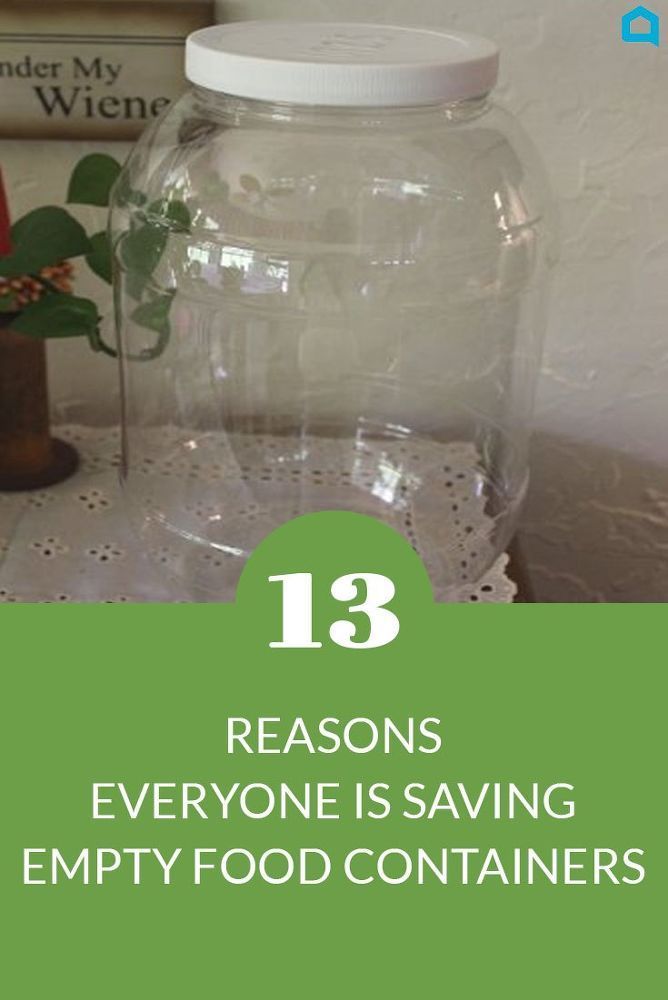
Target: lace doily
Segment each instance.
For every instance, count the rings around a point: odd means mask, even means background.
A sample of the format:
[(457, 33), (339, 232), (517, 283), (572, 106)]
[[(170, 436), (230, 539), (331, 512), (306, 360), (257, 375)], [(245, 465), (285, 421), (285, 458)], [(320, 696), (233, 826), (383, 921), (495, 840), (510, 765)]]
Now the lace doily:
[[(75, 445), (81, 456), (81, 468), (75, 477), (59, 486), (24, 494), (0, 493), (0, 602), (33, 603), (58, 602), (180, 602), (194, 599), (172, 573), (174, 565), (168, 544), (147, 549), (140, 544), (127, 518), (127, 508), (118, 487), (119, 436), (116, 428), (92, 428), (70, 425), (57, 428), (55, 434)], [(511, 603), (517, 590), (506, 574), (507, 557), (503, 555), (484, 578), (476, 584), (461, 583), (456, 596), (458, 602)], [(150, 503), (150, 482), (157, 476), (184, 479), (177, 455), (155, 468), (149, 462), (144, 470)], [(254, 488), (254, 506), (246, 496), (238, 514), (257, 524), (258, 535), (262, 535), (261, 499)], [(188, 513), (194, 522), (207, 520), (207, 501), (200, 484), (194, 490)], [(212, 487), (219, 481), (223, 470), (214, 464), (207, 466), (206, 477)], [(449, 480), (456, 501), (458, 478), (466, 475), (457, 466)], [(409, 508), (402, 516), (409, 519), (401, 529), (419, 547), (411, 536), (411, 514)], [(204, 550), (199, 557), (206, 563), (217, 560), (216, 551)], [(280, 475), (271, 476), (271, 490), (280, 489)], [(325, 459), (321, 476), (323, 483), (328, 481), (327, 463)], [(463, 521), (462, 532), (471, 525)], [(460, 466), (466, 455), (459, 455)]]

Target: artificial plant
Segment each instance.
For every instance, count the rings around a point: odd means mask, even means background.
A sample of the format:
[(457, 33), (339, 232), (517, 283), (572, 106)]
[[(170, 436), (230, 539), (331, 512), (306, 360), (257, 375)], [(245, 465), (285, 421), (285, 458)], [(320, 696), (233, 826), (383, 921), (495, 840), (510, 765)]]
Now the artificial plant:
[[(93, 350), (115, 356), (115, 350), (104, 342), (100, 333), (101, 316), (94, 300), (74, 295), (72, 285), (74, 274), (73, 260), (81, 258), (99, 278), (110, 284), (112, 279), (112, 258), (110, 241), (106, 229), (89, 235), (82, 226), (64, 207), (50, 206), (34, 209), (10, 226), (7, 202), (0, 173), (0, 313), (6, 314), (15, 332), (43, 339), (85, 336)], [(170, 231), (187, 231), (190, 221), (186, 206), (180, 201), (159, 200), (149, 203), (141, 193), (129, 190), (125, 193), (135, 209), (129, 231), (124, 235), (120, 249), (122, 261), (128, 275), (127, 290), (136, 303), (131, 318), (138, 324), (157, 333), (156, 347), (142, 353), (142, 361), (157, 356), (164, 350), (169, 337), (169, 312), (175, 290), (167, 289), (157, 292), (150, 285), (150, 280), (163, 255)], [(96, 153), (84, 157), (74, 168), (67, 191), (67, 204), (108, 207), (112, 188), (121, 172), (121, 165), (110, 155)]]
[[(0, 195), (5, 210), (0, 216), (0, 312), (6, 315), (14, 332), (41, 338), (86, 337), (95, 349), (100, 350), (99, 326), (101, 318), (96, 304), (90, 299), (75, 295), (72, 290), (73, 260), (84, 257), (93, 271), (106, 281), (111, 279), (109, 241), (105, 231), (88, 236), (83, 226), (63, 207), (45, 206), (30, 211), (10, 226), (6, 197), (3, 189)], [(91, 154), (77, 165), (70, 181), (67, 199), (69, 203), (108, 206), (110, 190), (120, 171), (120, 166), (113, 158), (102, 154)]]
[[(77, 455), (71, 445), (50, 435), (45, 341), (52, 338), (85, 337), (93, 349), (114, 356), (115, 350), (103, 342), (100, 332), (101, 317), (95, 301), (73, 294), (74, 262), (82, 261), (105, 282), (111, 282), (111, 246), (106, 230), (89, 234), (65, 207), (49, 206), (34, 209), (11, 225), (7, 199), (0, 174), (0, 490), (37, 489), (61, 481), (77, 468)], [(121, 200), (133, 205), (132, 219), (117, 248), (125, 276), (125, 292), (131, 303), (130, 314), (132, 321), (156, 333), (156, 345), (137, 356), (141, 361), (162, 353), (169, 339), (169, 313), (174, 292), (171, 288), (156, 290), (154, 272), (161, 259), (171, 230), (183, 231), (189, 224), (188, 214), (181, 202), (150, 202), (137, 192), (120, 192)], [(105, 207), (122, 168), (112, 157), (94, 153), (77, 163), (69, 183), (67, 203)]]

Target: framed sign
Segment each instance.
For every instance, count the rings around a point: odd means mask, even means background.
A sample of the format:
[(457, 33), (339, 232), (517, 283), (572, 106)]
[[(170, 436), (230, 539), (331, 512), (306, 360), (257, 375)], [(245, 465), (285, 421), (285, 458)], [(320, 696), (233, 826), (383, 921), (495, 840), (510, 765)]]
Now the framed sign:
[(185, 38), (191, 31), (214, 22), (214, 3), (195, 0), (184, 2), (153, 0), (13, 0), (0, 2), (0, 137), (79, 139), (132, 139), (184, 89), (183, 48)]

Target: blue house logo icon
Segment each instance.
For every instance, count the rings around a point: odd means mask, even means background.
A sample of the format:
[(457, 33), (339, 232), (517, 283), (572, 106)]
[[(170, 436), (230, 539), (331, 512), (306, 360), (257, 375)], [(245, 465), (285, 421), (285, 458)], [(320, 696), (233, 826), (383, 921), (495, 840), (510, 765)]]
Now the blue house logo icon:
[(622, 17), (622, 41), (630, 43), (647, 43), (658, 46), (660, 42), (660, 19), (658, 14), (644, 6), (639, 5)]

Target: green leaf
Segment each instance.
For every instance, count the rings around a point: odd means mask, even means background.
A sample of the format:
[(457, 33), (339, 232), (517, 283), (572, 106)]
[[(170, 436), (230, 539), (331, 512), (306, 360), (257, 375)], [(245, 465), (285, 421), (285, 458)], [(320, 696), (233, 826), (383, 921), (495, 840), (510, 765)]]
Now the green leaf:
[(83, 158), (75, 167), (70, 180), (67, 196), (67, 203), (94, 205), (103, 207), (108, 206), (111, 189), (120, 174), (121, 166), (114, 158), (106, 154), (94, 153)]
[(98, 353), (103, 353), (110, 357), (117, 358), (119, 353), (113, 348), (106, 344), (103, 340), (98, 325), (89, 334), (89, 343), (92, 350)]
[(91, 246), (84, 229), (66, 210), (55, 206), (46, 206), (32, 211), (17, 221), (12, 227), (11, 236), (14, 249), (10, 255), (0, 258), (0, 277), (11, 278), (29, 274), (37, 274), (43, 267), (56, 264), (62, 260), (90, 253)]
[(185, 232), (189, 230), (191, 220), (190, 213), (185, 203), (179, 200), (171, 200), (161, 199), (151, 203), (146, 210), (146, 215), (149, 222), (156, 222), (160, 225), (165, 225), (170, 231)]
[(169, 314), (173, 298), (175, 292), (171, 292), (157, 296), (149, 301), (141, 304), (133, 312), (131, 318), (139, 325), (163, 335), (169, 335)]
[(92, 249), (90, 253), (86, 256), (86, 261), (93, 272), (104, 281), (111, 284), (112, 278), (112, 271), (111, 248), (109, 237), (106, 231), (101, 231), (90, 237), (90, 241)]
[(10, 294), (11, 295), (6, 295), (0, 296), (0, 313), (8, 313), (17, 311), (19, 309), (14, 296)]
[(164, 251), (168, 236), (167, 232), (163, 227), (145, 224), (131, 230), (121, 240), (121, 255), (123, 263), (129, 272), (136, 272), (147, 278), (152, 275)]
[(141, 192), (134, 190), (130, 185), (127, 171), (121, 173), (116, 190), (116, 198), (122, 205), (133, 205), (139, 207), (145, 204), (147, 199), (145, 195)]
[(140, 224), (133, 227), (122, 239), (120, 245), (120, 253), (123, 264), (127, 272), (127, 288), (130, 295), (138, 301), (142, 295), (161, 259), (171, 232), (187, 232), (190, 225), (190, 214), (186, 205), (180, 201), (168, 201), (164, 199), (151, 203), (141, 215), (144, 221)]
[(46, 296), (25, 308), (11, 325), (14, 330), (32, 336), (42, 338), (62, 338), (82, 336), (90, 337), (97, 328), (100, 318), (95, 303), (88, 299), (76, 297), (66, 293), (54, 293)]

